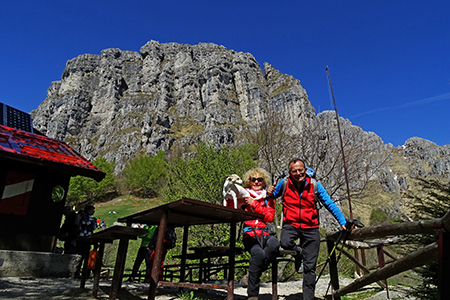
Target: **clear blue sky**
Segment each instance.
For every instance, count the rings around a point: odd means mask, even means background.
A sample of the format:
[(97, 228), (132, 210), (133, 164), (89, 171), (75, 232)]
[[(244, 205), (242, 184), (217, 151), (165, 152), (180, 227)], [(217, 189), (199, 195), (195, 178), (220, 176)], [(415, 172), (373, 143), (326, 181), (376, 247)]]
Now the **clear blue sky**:
[(35, 108), (46, 98), (46, 91), (52, 81), (60, 80), (66, 61), (84, 53), (99, 54), (105, 48), (137, 51), (149, 40), (195, 44), (202, 42), (212, 42), (233, 50), (252, 53), (261, 66), (266, 61), (279, 70), (300, 80), (317, 112), (334, 109), (325, 68), (329, 67), (339, 115), (368, 131), (376, 132), (386, 144), (401, 145), (410, 137), (417, 136), (433, 141), (439, 145), (450, 144), (450, 1), (391, 1), (310, 1), (242, 1), (209, 1), (95, 0), (82, 0), (3, 1), (0, 5), (0, 88), (0, 101), (28, 113)]

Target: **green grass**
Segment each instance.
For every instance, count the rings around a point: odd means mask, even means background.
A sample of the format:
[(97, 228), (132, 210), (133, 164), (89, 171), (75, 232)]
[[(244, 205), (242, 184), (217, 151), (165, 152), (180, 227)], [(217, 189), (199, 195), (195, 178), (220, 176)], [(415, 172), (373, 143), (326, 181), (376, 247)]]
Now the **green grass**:
[[(124, 195), (116, 198), (110, 201), (95, 204), (96, 210), (94, 216), (98, 219), (104, 220), (107, 227), (113, 226), (114, 222), (123, 217), (147, 210), (162, 204), (162, 202), (158, 199), (142, 199), (129, 195)], [(105, 247), (104, 259), (103, 264), (107, 267), (113, 268), (116, 260), (119, 241), (115, 240), (112, 244), (106, 244)], [(132, 269), (136, 255), (141, 243), (140, 239), (135, 240), (130, 240), (126, 257), (125, 270)], [(141, 269), (145, 268), (145, 264), (142, 262)]]
[(100, 203), (95, 204), (96, 210), (94, 216), (98, 219), (105, 220), (106, 226), (111, 226), (120, 218), (143, 211), (147, 210), (162, 204), (158, 199), (142, 199), (129, 195), (118, 197), (108, 202)]
[(363, 292), (359, 293), (359, 291), (357, 294), (351, 295), (342, 296), (341, 299), (344, 300), (356, 300), (369, 298), (369, 297), (374, 295), (378, 293), (378, 291), (376, 290), (372, 290)]

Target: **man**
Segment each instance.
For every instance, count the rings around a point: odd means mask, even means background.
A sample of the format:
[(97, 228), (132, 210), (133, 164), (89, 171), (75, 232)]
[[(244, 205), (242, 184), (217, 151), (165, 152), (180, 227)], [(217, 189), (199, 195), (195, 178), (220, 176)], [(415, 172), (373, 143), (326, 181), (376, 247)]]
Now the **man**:
[[(129, 281), (134, 281), (135, 276), (136, 277), (139, 270), (140, 266), (144, 260), (145, 260), (150, 250), (149, 245), (151, 242), (157, 226), (155, 225), (147, 226), (149, 225), (144, 225), (144, 229), (146, 229), (149, 231), (145, 234), (138, 237), (142, 240), (141, 245), (138, 251), (132, 270), (132, 272), (129, 278)], [(146, 262), (146, 269), (150, 269), (149, 263), (150, 263), (147, 259)]]
[(79, 232), (79, 226), (77, 223), (77, 213), (69, 206), (65, 206), (63, 210), (63, 214), (65, 215), (65, 219), (60, 231), (58, 238), (64, 242), (64, 254), (73, 254), (77, 253), (77, 249), (76, 244)]
[[(346, 220), (342, 213), (331, 199), (322, 185), (307, 175), (307, 170), (303, 161), (299, 159), (293, 159), (289, 164), (289, 176), (285, 184), (281, 181), (275, 186), (268, 187), (268, 194), (275, 198), (283, 197), (283, 226), (280, 239), (280, 244), (284, 249), (296, 251), (295, 262), (296, 269), (298, 270), (303, 260), (303, 299), (307, 300), (314, 299), (315, 285), (316, 276), (315, 272), (320, 246), (319, 217), (318, 211), (316, 205), (316, 201), (320, 201), (332, 214), (345, 231)], [(300, 245), (296, 245), (295, 241), (300, 238)]]

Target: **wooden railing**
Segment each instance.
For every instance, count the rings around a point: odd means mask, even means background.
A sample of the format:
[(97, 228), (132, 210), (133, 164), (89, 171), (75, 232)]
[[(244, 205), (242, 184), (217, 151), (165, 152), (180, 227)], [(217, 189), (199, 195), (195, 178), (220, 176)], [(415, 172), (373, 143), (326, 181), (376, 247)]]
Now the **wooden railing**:
[[(331, 283), (333, 290), (334, 299), (340, 299), (340, 296), (356, 291), (365, 286), (376, 282), (388, 291), (387, 282), (387, 278), (400, 273), (423, 265), (434, 260), (438, 260), (439, 265), (438, 292), (438, 299), (447, 299), (450, 294), (450, 286), (447, 279), (450, 278), (450, 210), (444, 217), (436, 219), (402, 223), (389, 225), (382, 225), (362, 228), (354, 230), (346, 236), (346, 246), (356, 249), (371, 248), (377, 247), (378, 257), (378, 268), (371, 273), (369, 268), (362, 263), (342, 247), (342, 253), (348, 257), (366, 274), (344, 287), (340, 288), (339, 285), (335, 252), (331, 252), (335, 242), (339, 240), (340, 232), (327, 235), (327, 244), (329, 253), (332, 253), (330, 261), (330, 271)], [(429, 234), (431, 233), (438, 233), (438, 240), (431, 244), (400, 259), (396, 259), (383, 249), (386, 243), (393, 243), (398, 237), (404, 235)], [(385, 263), (385, 255), (391, 258), (391, 262)], [(384, 239), (384, 240), (374, 241), (370, 239)]]

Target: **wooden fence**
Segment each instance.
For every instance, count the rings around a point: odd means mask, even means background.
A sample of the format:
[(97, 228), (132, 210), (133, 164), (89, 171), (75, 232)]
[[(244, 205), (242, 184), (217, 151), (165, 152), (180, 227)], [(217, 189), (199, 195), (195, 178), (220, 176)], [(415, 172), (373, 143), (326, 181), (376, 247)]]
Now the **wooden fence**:
[[(438, 290), (438, 299), (442, 300), (447, 299), (450, 294), (450, 285), (448, 281), (450, 277), (450, 210), (444, 217), (436, 219), (402, 223), (398, 224), (373, 226), (353, 230), (346, 238), (346, 245), (354, 249), (377, 248), (378, 258), (378, 268), (374, 271), (370, 272), (370, 267), (365, 266), (364, 250), (362, 250), (362, 263), (342, 247), (342, 253), (351, 259), (357, 266), (357, 268), (363, 270), (365, 275), (355, 280), (350, 284), (341, 288), (339, 286), (336, 257), (333, 251), (330, 261), (330, 271), (331, 283), (334, 299), (340, 299), (341, 296), (355, 291), (365, 286), (376, 282), (388, 292), (387, 278), (400, 273), (423, 265), (434, 260), (438, 260), (439, 265)], [(429, 234), (438, 232), (438, 240), (435, 242), (419, 250), (399, 259), (395, 259), (389, 252), (382, 248), (387, 244), (394, 243), (400, 240), (398, 236), (413, 234)], [(327, 236), (327, 245), (330, 254), (335, 242), (339, 239), (340, 232), (338, 232)], [(385, 261), (385, 256), (391, 259), (390, 261)], [(373, 241), (373, 239), (383, 239)]]

